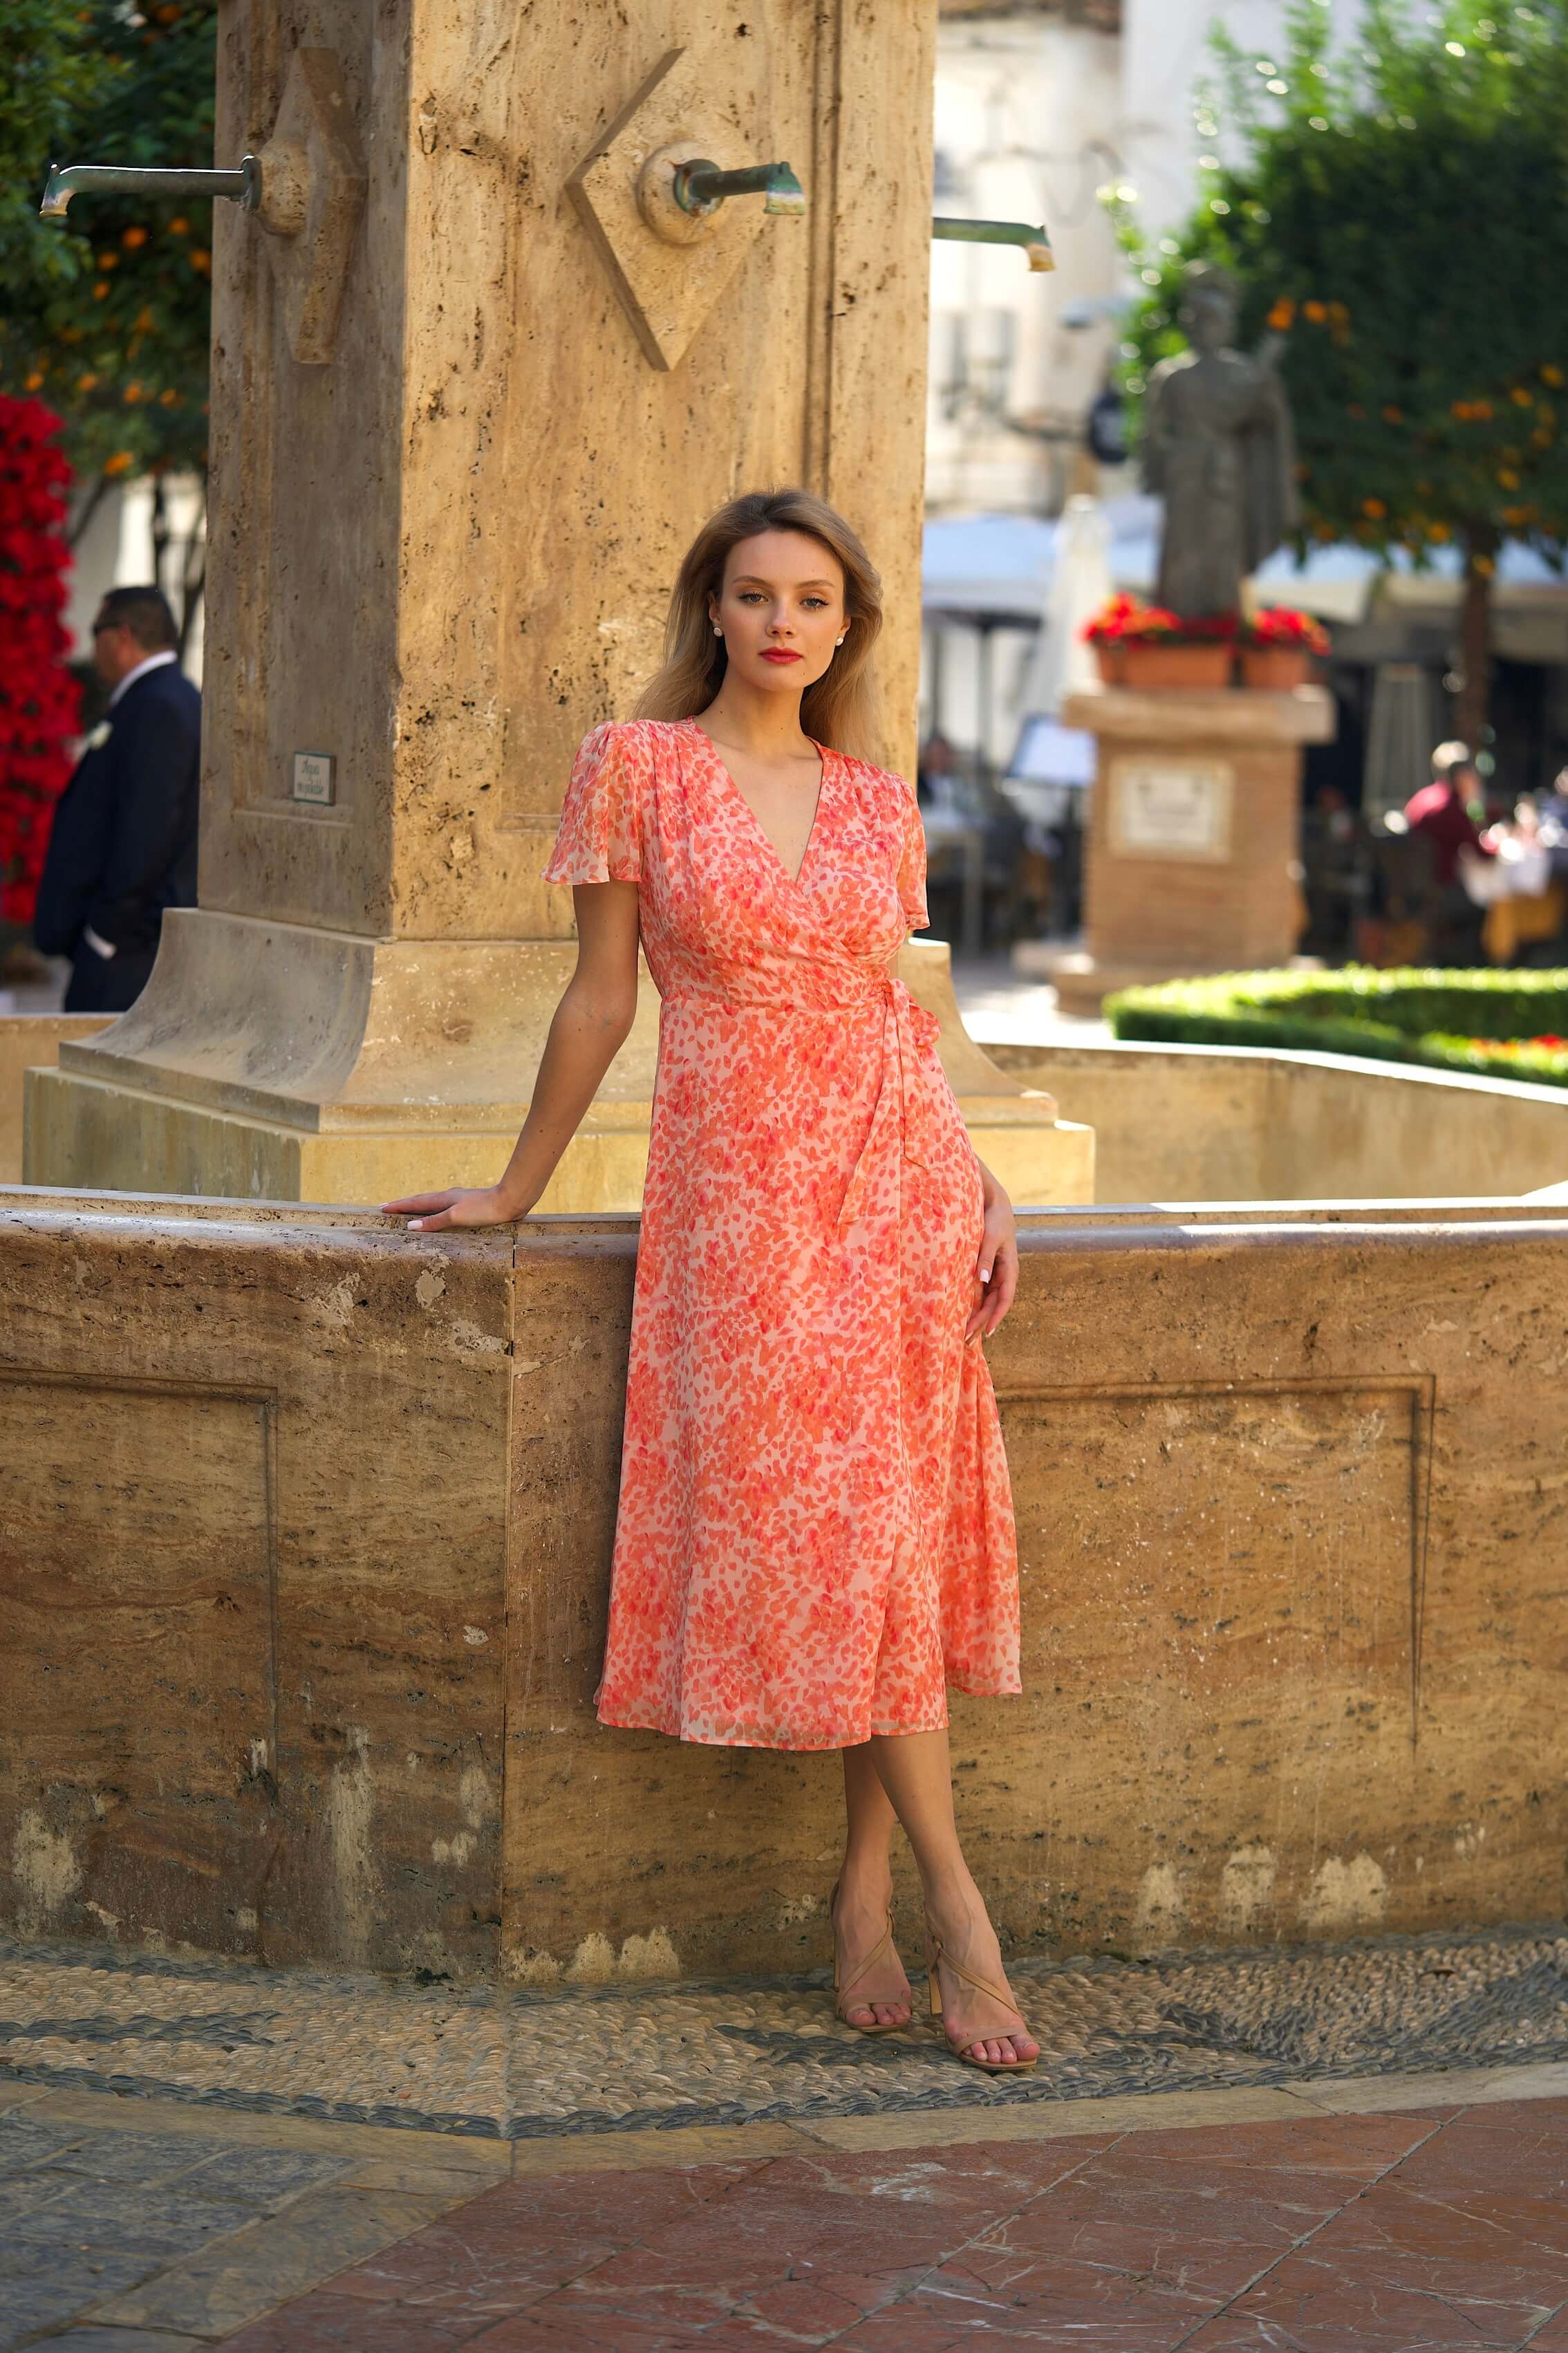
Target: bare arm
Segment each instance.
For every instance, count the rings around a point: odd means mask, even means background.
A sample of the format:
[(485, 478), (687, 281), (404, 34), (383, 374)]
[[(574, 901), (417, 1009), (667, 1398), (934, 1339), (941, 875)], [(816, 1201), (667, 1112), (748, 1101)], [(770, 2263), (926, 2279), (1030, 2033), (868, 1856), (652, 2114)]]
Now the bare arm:
[(578, 933), (578, 963), (552, 1018), (528, 1114), (505, 1171), (494, 1187), (450, 1189), (405, 1198), (381, 1205), (388, 1215), (408, 1214), (410, 1230), (425, 1231), (508, 1223), (528, 1214), (541, 1196), (632, 1026), (637, 1003), (638, 888), (629, 881), (575, 885), (574, 894)]
[(966, 1319), (965, 1344), (993, 1334), (1014, 1303), (1018, 1280), (1018, 1257), (1014, 1213), (1009, 1197), (984, 1163), (979, 1162), (984, 1206), (984, 1222), (976, 1275), (984, 1291)]

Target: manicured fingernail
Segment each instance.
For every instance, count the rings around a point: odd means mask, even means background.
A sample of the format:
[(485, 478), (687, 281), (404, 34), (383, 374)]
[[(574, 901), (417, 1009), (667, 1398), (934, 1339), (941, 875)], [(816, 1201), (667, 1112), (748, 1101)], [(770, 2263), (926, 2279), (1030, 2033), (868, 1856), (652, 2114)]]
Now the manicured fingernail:
[(981, 1270), (981, 1278), (984, 1282), (989, 1282), (992, 1273), (992, 1268), (988, 1264)]
[(415, 1231), (423, 1229), (422, 1220), (417, 1219), (411, 1219), (408, 1230)]

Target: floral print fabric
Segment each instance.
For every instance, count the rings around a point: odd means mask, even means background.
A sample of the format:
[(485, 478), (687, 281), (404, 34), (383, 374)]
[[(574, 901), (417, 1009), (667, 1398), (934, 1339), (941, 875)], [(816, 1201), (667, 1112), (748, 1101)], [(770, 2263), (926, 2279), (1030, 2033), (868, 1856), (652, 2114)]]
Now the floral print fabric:
[(711, 1743), (816, 1751), (945, 1725), (945, 1686), (993, 1695), (1019, 1690), (1016, 1558), (1009, 1482), (994, 1393), (982, 1346), (963, 1345), (984, 1221), (979, 1166), (936, 1052), (938, 1024), (887, 969), (908, 930), (925, 925), (923, 827), (903, 780), (824, 746), (817, 812), (798, 877), (792, 879), (703, 730), (686, 721), (602, 725), (581, 746), (545, 878), (562, 883), (637, 881), (643, 948), (662, 1000), (651, 1143), (637, 1261), (607, 1647), (597, 1705), (601, 1721)]

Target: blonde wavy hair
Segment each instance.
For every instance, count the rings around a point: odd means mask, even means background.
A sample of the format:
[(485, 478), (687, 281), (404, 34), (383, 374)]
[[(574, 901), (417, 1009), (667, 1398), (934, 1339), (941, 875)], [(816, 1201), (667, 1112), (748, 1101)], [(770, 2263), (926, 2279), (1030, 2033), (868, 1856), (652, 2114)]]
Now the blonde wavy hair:
[(801, 488), (785, 488), (745, 493), (721, 508), (701, 528), (683, 559), (672, 596), (667, 625), (664, 663), (636, 706), (635, 718), (671, 721), (695, 716), (709, 706), (721, 685), (728, 662), (723, 641), (713, 635), (708, 600), (721, 596), (728, 557), (737, 543), (772, 529), (799, 532), (817, 541), (836, 558), (842, 571), (848, 630), (827, 671), (804, 691), (800, 720), (805, 733), (849, 755), (875, 761), (879, 751), (879, 706), (871, 656), (882, 624), (881, 581), (861, 541), (849, 523), (821, 498)]

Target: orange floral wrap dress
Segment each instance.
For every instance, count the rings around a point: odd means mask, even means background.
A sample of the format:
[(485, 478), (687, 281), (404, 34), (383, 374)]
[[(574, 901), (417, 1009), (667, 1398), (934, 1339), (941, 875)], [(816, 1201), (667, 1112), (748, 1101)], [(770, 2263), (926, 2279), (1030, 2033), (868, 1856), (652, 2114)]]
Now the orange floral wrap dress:
[(642, 944), (662, 1001), (650, 1145), (637, 1270), (601, 1722), (714, 1744), (818, 1751), (945, 1725), (947, 1685), (985, 1695), (1019, 1691), (1016, 1553), (1008, 1475), (993, 1387), (981, 1345), (963, 1345), (984, 1226), (980, 1167), (937, 1056), (938, 1023), (887, 970), (908, 929), (924, 927), (924, 838), (916, 801), (903, 779), (824, 746), (816, 816), (798, 877), (791, 878), (704, 731), (689, 721), (602, 725), (580, 747), (545, 878), (560, 883), (636, 881)]

